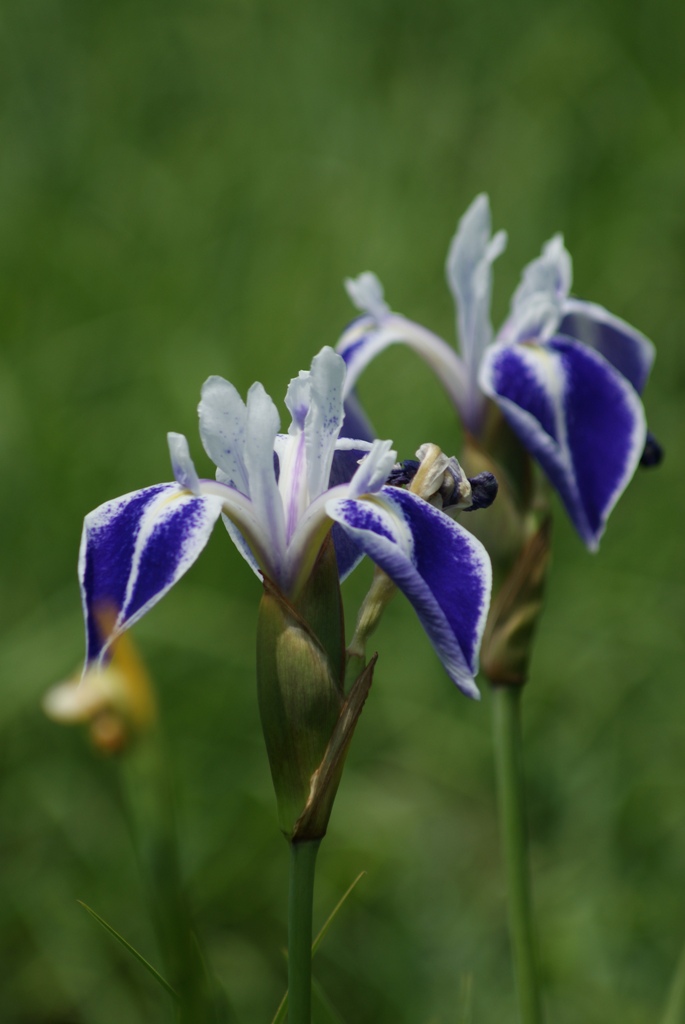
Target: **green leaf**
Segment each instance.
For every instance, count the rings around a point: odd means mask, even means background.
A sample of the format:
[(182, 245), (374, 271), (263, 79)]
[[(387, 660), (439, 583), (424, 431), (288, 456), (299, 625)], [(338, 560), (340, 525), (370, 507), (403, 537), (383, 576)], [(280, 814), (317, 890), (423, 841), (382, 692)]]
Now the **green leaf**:
[(326, 1014), (326, 1020), (332, 1024), (344, 1024), (342, 1017), (332, 1005), (326, 994), (318, 982), (312, 980), (312, 991), (315, 998), (316, 1005)]
[[(312, 956), (316, 953), (335, 918), (344, 904), (366, 872), (362, 871), (353, 881), (331, 912), (312, 943)], [(313, 990), (332, 1021), (338, 1022), (342, 1020), (330, 1005), (320, 987), (314, 981)], [(272, 1024), (283, 1024), (287, 1016), (288, 998), (287, 989), (273, 1019)]]
[(661, 1024), (684, 1024), (685, 1020), (685, 947), (682, 952), (674, 974)]
[(109, 924), (89, 906), (79, 899), (77, 902), (109, 933), (129, 952), (137, 959), (142, 966), (146, 968), (153, 977), (175, 1000), (179, 1000), (179, 996), (173, 988), (145, 958), (121, 935)]
[(461, 976), (459, 1004), (460, 1002), (460, 1006), (458, 1024), (471, 1024), (472, 1020), (473, 986), (473, 975), (470, 973)]
[(366, 871), (361, 871), (338, 902), (315, 938), (312, 944), (312, 954), (316, 953), (336, 916), (361, 879), (366, 873)]

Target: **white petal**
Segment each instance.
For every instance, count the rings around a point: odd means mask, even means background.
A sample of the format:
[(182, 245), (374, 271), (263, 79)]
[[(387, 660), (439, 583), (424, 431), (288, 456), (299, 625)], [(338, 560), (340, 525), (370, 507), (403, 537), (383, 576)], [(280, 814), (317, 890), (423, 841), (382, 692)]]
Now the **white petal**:
[(556, 331), (562, 316), (562, 310), (570, 289), (572, 277), (571, 257), (564, 245), (562, 234), (557, 234), (543, 246), (541, 255), (524, 268), (521, 281), (512, 298), (510, 315), (499, 334), (499, 340), (510, 342), (531, 340), (546, 341)]
[(205, 450), (214, 463), (222, 472), (224, 481), (248, 496), (249, 490), (245, 462), (245, 442), (247, 411), (244, 403), (234, 386), (220, 376), (212, 376), (203, 384), (201, 401), (199, 405), (200, 433)]
[(491, 218), (488, 196), (481, 193), (473, 202), (461, 219), (449, 249), (446, 265), (447, 280), (456, 302), (458, 332), (467, 375), (466, 408), (462, 410), (467, 426), (472, 430), (478, 429), (484, 403), (477, 387), (477, 373), (483, 353), (492, 340), (493, 336), (490, 314), (493, 261), (505, 250), (507, 237), (502, 230), (491, 238)]
[(375, 441), (370, 452), (361, 462), (359, 467), (348, 486), (347, 496), (353, 498), (366, 494), (376, 493), (384, 484), (397, 460), (397, 452), (391, 448), (392, 440)]
[(374, 273), (367, 271), (354, 278), (345, 278), (345, 287), (352, 302), (361, 312), (367, 313), (376, 319), (380, 319), (390, 312), (390, 308), (384, 299), (384, 289), (379, 279)]
[(189, 451), (188, 441), (184, 435), (168, 431), (167, 438), (174, 476), (178, 484), (195, 495), (199, 495), (199, 479)]
[(245, 463), (250, 497), (254, 512), (270, 542), (271, 559), (276, 569), (284, 559), (286, 544), (285, 524), (282, 502), (275, 476), (274, 463), (274, 444), (280, 425), (280, 419), (275, 405), (260, 383), (254, 383), (248, 392), (245, 453)]
[(343, 387), (346, 370), (344, 359), (329, 347), (325, 347), (313, 358), (311, 370), (311, 401), (305, 424), (307, 479), (310, 502), (318, 497), (328, 486), (333, 454), (343, 421)]

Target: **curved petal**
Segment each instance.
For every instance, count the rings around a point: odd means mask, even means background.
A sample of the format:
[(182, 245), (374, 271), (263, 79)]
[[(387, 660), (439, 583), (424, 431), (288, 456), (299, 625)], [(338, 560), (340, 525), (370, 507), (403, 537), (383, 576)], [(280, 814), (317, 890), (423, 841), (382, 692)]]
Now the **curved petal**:
[(635, 390), (606, 360), (580, 343), (557, 336), (545, 345), (518, 345), (496, 344), (486, 354), (480, 376), (481, 387), (500, 407), (524, 445), (539, 462), (559, 494), (578, 532), (590, 550), (596, 550), (610, 513), (634, 472), (644, 448), (646, 433), (644, 411)]
[(348, 496), (353, 497), (359, 497), (364, 494), (375, 493), (383, 487), (397, 459), (397, 451), (392, 448), (392, 440), (377, 440), (373, 444), (371, 449), (360, 462), (356, 471), (350, 482)]
[[(263, 575), (256, 558), (249, 544), (244, 535), (239, 528), (229, 517), (224, 511), (221, 518), (230, 538), (233, 542), (241, 555), (248, 564), (257, 577), (261, 580)], [(230, 482), (220, 469), (217, 469), (216, 477), (218, 482), (230, 486)]]
[(212, 461), (222, 471), (222, 479), (245, 495), (250, 495), (245, 462), (245, 448), (247, 411), (245, 404), (234, 386), (220, 376), (211, 376), (203, 385), (198, 409), (200, 435), (205, 450)]
[(569, 298), (563, 305), (563, 316), (559, 328), (559, 333), (574, 338), (597, 351), (628, 379), (638, 393), (642, 392), (646, 384), (655, 356), (654, 344), (639, 331), (598, 304)]
[(464, 693), (476, 699), (480, 695), (474, 681), (478, 666), (478, 653), (489, 606), (491, 583), (491, 565), (485, 549), (477, 539), (443, 513), (411, 493), (398, 488), (384, 487), (378, 496), (365, 500), (343, 499), (330, 501), (327, 506), (328, 515), (340, 525), (410, 599), (429, 638), (449, 675)]
[(373, 359), (392, 344), (404, 343), (419, 355), (433, 370), (457, 408), (463, 412), (467, 399), (466, 376), (462, 361), (452, 347), (431, 331), (399, 314), (391, 313), (379, 320), (367, 315), (354, 320), (343, 333), (335, 348), (346, 362), (347, 370), (344, 387), (344, 394), (346, 402), (362, 372)]
[[(206, 544), (212, 529), (221, 512), (223, 499), (213, 495), (195, 496), (175, 483), (165, 483), (133, 492), (103, 504), (85, 517), (79, 557), (79, 576), (86, 627), (87, 663), (102, 657), (110, 643), (117, 635), (140, 619), (192, 565)], [(106, 607), (117, 609), (118, 615), (112, 633), (105, 638), (101, 635), (96, 618), (99, 610)]]
[(492, 340), (493, 332), (490, 317), (493, 261), (505, 250), (507, 239), (506, 232), (500, 231), (491, 238), (491, 216), (488, 195), (481, 194), (476, 197), (460, 220), (449, 248), (446, 264), (446, 277), (457, 307), (457, 323), (463, 359), (467, 369), (467, 393), (470, 403), (467, 425), (473, 430), (478, 424), (480, 399), (476, 386), (478, 369), (483, 353)]

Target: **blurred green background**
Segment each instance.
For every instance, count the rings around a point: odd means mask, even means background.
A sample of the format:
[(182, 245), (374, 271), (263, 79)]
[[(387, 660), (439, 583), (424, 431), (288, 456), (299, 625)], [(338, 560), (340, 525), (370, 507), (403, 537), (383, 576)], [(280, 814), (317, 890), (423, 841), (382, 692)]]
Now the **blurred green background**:
[[(341, 279), (369, 268), (381, 275), (391, 305), (452, 338), (454, 317), (441, 268), (456, 221), (477, 191), (490, 192), (496, 228), (507, 227), (511, 245), (496, 267), (495, 321), (501, 320), (522, 265), (559, 229), (575, 258), (575, 292), (622, 315), (656, 341), (659, 357), (645, 398), (651, 425), (668, 450), (662, 469), (639, 473), (613, 515), (599, 556), (587, 555), (559, 509), (548, 601), (524, 709), (536, 901), (549, 1021), (624, 1024), (655, 1019), (685, 935), (684, 483), (681, 462), (685, 302), (685, 7), (670, 0), (482, 0), (275, 2), (271, 0), (5, 0), (0, 13), (0, 428), (2, 579), (0, 586), (0, 1020), (25, 1024), (135, 1024), (168, 1020), (168, 1008), (152, 981), (76, 904), (84, 899), (158, 963), (112, 764), (94, 756), (83, 733), (51, 725), (38, 709), (45, 688), (74, 671), (82, 655), (82, 629), (75, 569), (82, 515), (105, 499), (170, 477), (164, 432), (186, 431), (202, 472), (210, 474), (196, 434), (195, 409), (203, 379), (221, 373), (243, 391), (258, 378), (276, 398), (322, 344), (333, 343), (352, 313)], [(475, 1024), (516, 1019), (493, 788), (489, 703), (471, 704), (451, 686), (406, 602), (395, 601), (376, 640), (381, 657), (319, 862), (315, 918), (320, 923), (359, 870), (368, 871), (317, 957), (317, 976), (350, 1024)], [(199, 563), (134, 632), (156, 678), (177, 776), (184, 862), (201, 931), (240, 1023), (269, 1022), (284, 988), (287, 848), (279, 833), (257, 716), (253, 649), (259, 585), (219, 529)], [(392, 350), (366, 373), (360, 389), (381, 435), (393, 437), (404, 458), (428, 438), (455, 452), (460, 445), (454, 414), (427, 370), (407, 352)], [(352, 607), (370, 578), (368, 565), (346, 585)]]

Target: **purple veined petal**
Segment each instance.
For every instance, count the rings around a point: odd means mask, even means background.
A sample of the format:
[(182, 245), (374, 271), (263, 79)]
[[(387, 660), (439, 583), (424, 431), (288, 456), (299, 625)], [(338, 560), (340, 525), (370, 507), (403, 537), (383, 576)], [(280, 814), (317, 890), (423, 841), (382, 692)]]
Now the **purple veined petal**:
[(579, 534), (590, 550), (597, 550), (609, 514), (634, 473), (645, 445), (646, 425), (642, 405), (633, 387), (602, 357), (578, 342), (557, 336), (545, 345), (520, 345), (496, 344), (486, 353), (479, 380), (483, 389), (499, 406), (524, 445), (539, 462), (560, 496)]
[(391, 313), (379, 321), (369, 316), (363, 316), (350, 324), (339, 339), (336, 349), (345, 361), (347, 368), (344, 387), (344, 397), (347, 402), (360, 375), (373, 359), (387, 348), (395, 344), (407, 344), (435, 373), (451, 400), (461, 412), (466, 408), (468, 395), (465, 368), (456, 351), (441, 338), (429, 330), (399, 314)]
[(474, 680), (478, 668), (478, 655), (490, 601), (491, 581), (491, 564), (483, 545), (473, 536), (447, 516), (413, 494), (399, 488), (385, 487), (377, 496), (364, 500), (344, 499), (330, 500), (327, 506), (328, 513), (409, 598), (430, 640), (450, 677), (465, 694), (476, 699), (480, 696)]
[[(279, 563), (285, 558), (286, 542), (286, 531), (283, 505), (274, 469), (274, 452), (275, 440), (281, 424), (276, 407), (260, 383), (254, 383), (248, 393), (245, 454), (245, 460), (251, 503), (263, 531), (269, 539), (272, 564), (276, 575), (280, 572)], [(281, 464), (281, 478), (284, 468)]]
[(466, 425), (473, 430), (477, 429), (482, 410), (482, 399), (477, 388), (477, 374), (482, 355), (493, 337), (490, 313), (492, 285), (492, 263), (506, 249), (507, 235), (503, 230), (492, 236), (491, 216), (488, 195), (481, 194), (476, 197), (460, 220), (448, 251), (445, 270), (448, 284), (455, 300), (457, 312), (457, 326), (463, 360), (466, 367)]
[(601, 354), (631, 383), (638, 393), (642, 392), (648, 379), (655, 356), (654, 344), (635, 328), (597, 304), (571, 298), (564, 303), (563, 316), (559, 328), (559, 333), (575, 339), (589, 346)]
[(336, 444), (344, 418), (343, 391), (346, 368), (343, 358), (327, 345), (314, 357), (311, 367), (311, 400), (305, 423), (308, 493), (311, 502), (327, 489)]
[[(175, 483), (165, 483), (134, 492), (105, 503), (85, 517), (79, 559), (79, 576), (86, 627), (87, 663), (102, 657), (112, 639), (141, 618), (191, 566), (207, 543), (212, 529), (221, 512), (222, 499), (214, 495), (200, 496), (192, 495)], [(119, 611), (112, 636), (102, 638), (96, 619), (99, 609), (113, 607)]]
[(198, 409), (200, 434), (204, 448), (210, 458), (222, 473), (224, 481), (245, 494), (250, 495), (245, 462), (245, 453), (247, 412), (245, 404), (234, 386), (220, 376), (212, 376), (204, 383)]

